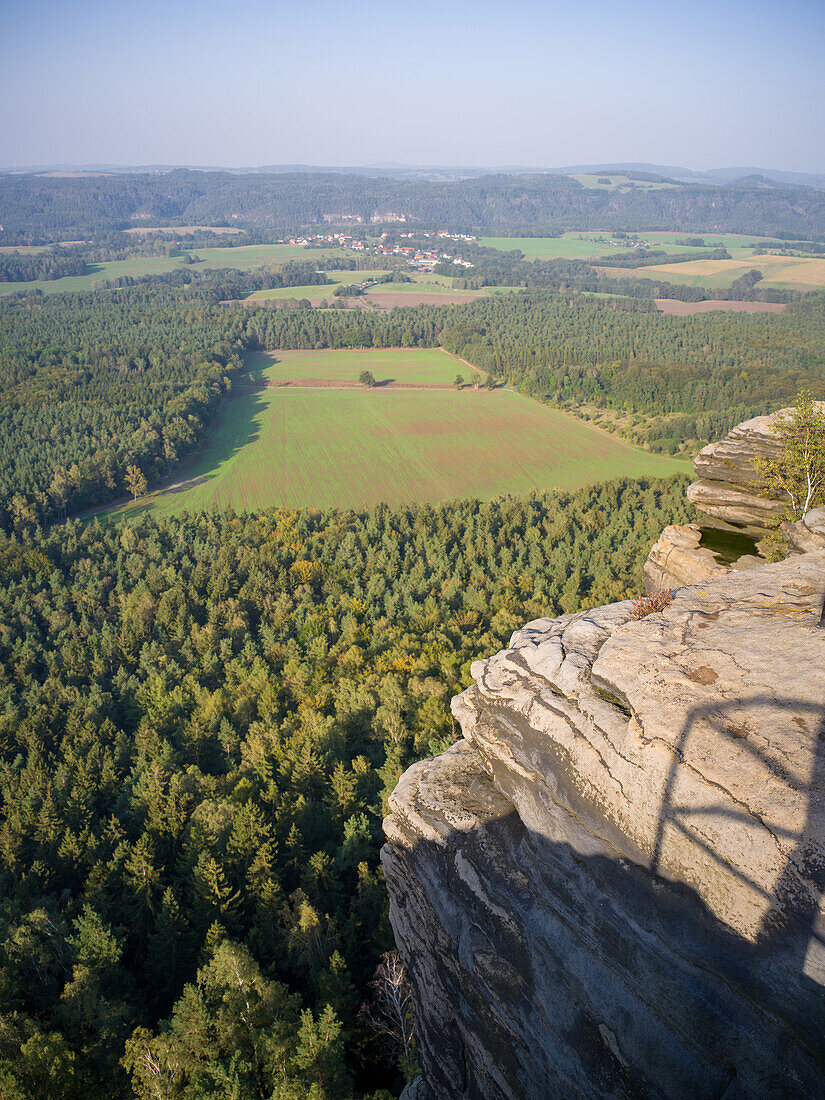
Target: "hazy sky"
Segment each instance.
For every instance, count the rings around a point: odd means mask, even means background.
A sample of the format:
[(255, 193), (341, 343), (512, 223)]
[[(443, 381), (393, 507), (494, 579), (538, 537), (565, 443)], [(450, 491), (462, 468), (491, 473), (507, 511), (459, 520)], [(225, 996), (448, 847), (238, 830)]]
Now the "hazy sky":
[(0, 165), (15, 166), (55, 163), (184, 164), (243, 166), (283, 163), (358, 165), (386, 161), (438, 164), (561, 166), (575, 163), (645, 161), (702, 168), (737, 165), (825, 172), (825, 0), (591, 0), (585, 3), (551, 0), (381, 0), (245, 0), (235, 3), (206, 0), (0, 0)]

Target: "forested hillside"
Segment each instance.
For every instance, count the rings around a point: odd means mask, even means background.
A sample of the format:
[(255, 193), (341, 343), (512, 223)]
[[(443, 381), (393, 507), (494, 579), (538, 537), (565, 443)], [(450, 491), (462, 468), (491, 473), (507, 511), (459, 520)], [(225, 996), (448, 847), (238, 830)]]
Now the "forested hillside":
[(664, 524), (688, 519), (683, 478), (659, 483), (614, 483), (577, 493), (355, 513), (206, 514), (108, 527), (75, 524), (0, 539), (0, 1000), (0, 1093), (9, 1100), (47, 1096), (67, 1100), (230, 1097), (333, 1100), (400, 1084), (396, 1055), (357, 1016), (380, 955), (392, 945), (377, 857), (385, 798), (405, 765), (452, 742), (449, 697), (467, 684), (471, 659), (496, 650), (523, 621), (639, 593), (643, 558)]
[(219, 304), (224, 294), (261, 276), (228, 273), (178, 288), (161, 284), (66, 296), (27, 295), (0, 302), (0, 505), (5, 526), (55, 518), (123, 494), (126, 467), (136, 464), (151, 482), (173, 470), (179, 459), (200, 445), (222, 399), (240, 369), (245, 349), (441, 346), (537, 398), (567, 408), (589, 403), (646, 415), (681, 414), (680, 430), (685, 438), (710, 439), (721, 435), (739, 420), (788, 404), (801, 387), (825, 398), (825, 306), (820, 295), (787, 307), (781, 315), (735, 315), (723, 312), (674, 318), (645, 310), (645, 303), (540, 292), (480, 299), (464, 306), (423, 306), (380, 312), (253, 308)]
[(804, 239), (825, 234), (825, 192), (800, 188), (765, 187), (760, 181), (723, 186), (682, 185), (653, 189), (638, 187), (619, 191), (586, 189), (572, 177), (551, 175), (493, 175), (450, 182), (410, 181), (319, 173), (243, 174), (180, 170), (157, 174), (140, 173), (79, 178), (9, 175), (0, 177), (0, 209), (4, 212), (0, 243), (22, 243), (28, 240), (67, 240), (136, 225), (195, 224), (248, 227), (265, 226), (288, 231), (330, 220), (361, 219), (365, 224), (386, 214), (405, 217), (409, 223), (457, 230), (556, 231), (573, 228), (644, 230), (724, 231), (761, 234), (784, 234)]

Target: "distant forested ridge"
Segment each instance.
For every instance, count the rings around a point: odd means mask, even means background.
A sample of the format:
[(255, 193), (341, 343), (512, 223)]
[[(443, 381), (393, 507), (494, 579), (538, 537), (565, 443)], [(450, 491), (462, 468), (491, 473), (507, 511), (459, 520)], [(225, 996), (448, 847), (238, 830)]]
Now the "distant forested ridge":
[[(0, 525), (25, 524), (35, 517), (45, 522), (122, 495), (127, 466), (138, 466), (151, 482), (172, 471), (180, 459), (200, 445), (248, 350), (441, 346), (529, 395), (564, 409), (587, 404), (655, 416), (679, 414), (683, 438), (714, 439), (739, 420), (789, 404), (801, 386), (825, 399), (825, 297), (813, 294), (776, 315), (715, 313), (678, 317), (651, 312), (647, 302), (539, 292), (482, 298), (462, 306), (397, 308), (389, 312), (259, 308), (220, 304), (262, 276), (222, 272), (187, 287), (158, 284), (82, 294), (46, 296), (31, 294), (0, 301)], [(656, 428), (650, 440), (674, 433)], [(300, 268), (285, 277), (303, 278)]]
[(381, 220), (381, 216), (405, 217), (410, 224), (431, 225), (457, 230), (555, 232), (575, 228), (640, 230), (721, 231), (766, 235), (779, 234), (805, 239), (825, 235), (825, 192), (796, 187), (769, 187), (749, 181), (727, 186), (683, 185), (649, 189), (639, 186), (624, 190), (590, 190), (571, 177), (545, 174), (488, 176), (448, 182), (410, 181), (328, 173), (235, 174), (181, 170), (156, 174), (142, 173), (74, 178), (14, 175), (0, 176), (0, 208), (3, 226), (0, 243), (22, 243), (28, 240), (68, 240), (141, 225), (188, 224), (246, 227), (269, 227), (285, 231), (324, 223)]
[(45, 534), (30, 527), (0, 543), (0, 1095), (9, 1100), (199, 1100), (209, 1096), (252, 1100), (343, 1100), (384, 1086), (397, 1095), (403, 1078), (358, 1014), (380, 955), (393, 945), (378, 858), (386, 797), (409, 762), (447, 747), (455, 737), (448, 699), (469, 682), (469, 662), (497, 650), (523, 621), (637, 594), (646, 550), (665, 524), (688, 520), (684, 480), (616, 482), (570, 494), (338, 513), (267, 511), (256, 516), (219, 513), (107, 525), (70, 523)]

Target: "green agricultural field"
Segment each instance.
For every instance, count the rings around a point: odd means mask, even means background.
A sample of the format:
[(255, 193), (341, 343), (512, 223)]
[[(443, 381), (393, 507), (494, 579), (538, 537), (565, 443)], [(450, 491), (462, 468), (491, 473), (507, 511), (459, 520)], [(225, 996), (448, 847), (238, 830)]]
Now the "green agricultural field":
[(756, 245), (763, 247), (781, 247), (783, 243), (775, 239), (748, 235), (710, 232), (646, 232), (639, 234), (653, 248), (665, 248), (675, 254), (682, 252), (693, 252), (697, 250), (689, 246), (680, 246), (676, 244), (677, 240), (694, 237), (703, 239), (708, 250), (726, 248), (732, 256), (752, 254), (749, 246)]
[(378, 383), (390, 381), (420, 385), (451, 385), (459, 372), (469, 382), (472, 371), (468, 366), (439, 348), (431, 349), (386, 349), (259, 352), (247, 355), (250, 376), (256, 381), (279, 381), (287, 379), (313, 379), (331, 382), (357, 382), (360, 372), (370, 370)]
[[(571, 231), (555, 238), (522, 237), (518, 238), (486, 237), (479, 238), (478, 244), (503, 251), (521, 250), (526, 259), (596, 259), (629, 251), (637, 244), (646, 244), (651, 247), (665, 250), (669, 253), (696, 252), (698, 249), (675, 245), (672, 241), (685, 234), (640, 233), (635, 240), (613, 238), (609, 232)], [(674, 238), (668, 240), (658, 238)]]
[(600, 234), (574, 232), (551, 238), (533, 237), (482, 237), (477, 241), (480, 245), (506, 252), (518, 249), (523, 253), (526, 259), (553, 259), (557, 258), (578, 259), (586, 259), (615, 254), (619, 250), (616, 246), (609, 244), (607, 234), (600, 240), (595, 240)]
[(221, 269), (232, 268), (240, 270), (250, 270), (257, 267), (283, 263), (291, 260), (305, 262), (318, 261), (318, 267), (322, 266), (322, 261), (340, 257), (353, 256), (351, 252), (338, 248), (307, 248), (299, 245), (281, 244), (265, 244), (231, 247), (215, 247), (192, 249), (188, 250), (193, 257), (198, 257), (202, 262), (202, 266), (212, 269)]
[[(135, 277), (163, 274), (181, 267), (182, 263), (180, 256), (166, 257), (145, 257), (137, 256), (121, 261), (113, 261), (90, 265), (87, 275), (69, 276), (61, 279), (0, 283), (0, 295), (37, 289), (46, 294), (90, 290), (102, 281), (130, 276)], [(286, 244), (282, 245), (260, 245), (219, 248), (191, 249), (191, 254), (201, 260), (190, 270), (225, 269), (251, 270), (257, 267), (283, 263), (290, 260), (317, 261), (319, 265), (328, 260), (339, 258), (349, 254), (340, 249), (310, 249)], [(355, 276), (358, 272), (348, 273)]]
[(766, 247), (778, 246), (782, 243), (772, 239), (736, 234), (669, 232), (639, 232), (632, 241), (612, 237), (609, 231), (568, 231), (559, 238), (517, 238), (485, 237), (479, 238), (479, 244), (504, 251), (519, 248), (527, 259), (595, 259), (628, 251), (638, 244), (654, 249), (660, 249), (672, 255), (694, 254), (701, 249), (675, 243), (688, 237), (702, 237), (708, 253), (719, 248), (727, 248), (735, 259), (752, 256), (751, 244)]
[[(268, 506), (357, 507), (381, 502), (436, 501), (458, 497), (489, 499), (500, 494), (520, 494), (557, 487), (571, 489), (613, 477), (665, 476), (688, 469), (684, 462), (643, 452), (577, 419), (506, 390), (400, 389), (248, 388), (239, 386), (225, 405), (207, 452), (181, 472), (178, 484), (113, 511), (117, 517), (151, 511), (162, 513), (229, 505), (252, 510)], [(408, 369), (426, 374), (433, 355), (426, 353), (417, 368), (408, 363)], [(384, 358), (410, 360), (423, 353), (384, 352)], [(405, 368), (393, 365), (393, 376), (400, 376)]]
[(0, 282), (0, 295), (7, 295), (19, 291), (40, 290), (45, 294), (49, 294), (90, 290), (102, 281), (128, 276), (134, 277), (162, 274), (182, 266), (180, 258), (152, 257), (133, 257), (127, 260), (106, 262), (88, 265), (88, 273), (84, 275), (67, 276), (59, 279), (22, 282)]
[[(428, 277), (414, 276), (412, 282), (395, 282), (384, 284), (380, 284), (371, 289), (370, 293), (404, 293), (419, 294), (423, 292), (430, 294), (460, 294), (465, 293), (469, 296), (479, 295), (479, 291), (465, 291), (455, 287), (452, 279), (445, 277)], [(485, 293), (488, 288), (484, 288)]]
[[(455, 286), (456, 278), (426, 274), (413, 275), (411, 282), (378, 283), (366, 291), (370, 299), (391, 305), (416, 305), (418, 300), (430, 301), (430, 296), (443, 296), (446, 302), (465, 299), (469, 300), (491, 294), (508, 293), (519, 288), (505, 287), (487, 287), (477, 290), (466, 290)], [(316, 303), (324, 299), (333, 300), (336, 287), (354, 284), (384, 275), (384, 271), (331, 271), (326, 272), (332, 281), (326, 284), (261, 290), (252, 293), (244, 300), (250, 302), (295, 298), (300, 299), (305, 298)], [(390, 298), (400, 295), (400, 299)]]

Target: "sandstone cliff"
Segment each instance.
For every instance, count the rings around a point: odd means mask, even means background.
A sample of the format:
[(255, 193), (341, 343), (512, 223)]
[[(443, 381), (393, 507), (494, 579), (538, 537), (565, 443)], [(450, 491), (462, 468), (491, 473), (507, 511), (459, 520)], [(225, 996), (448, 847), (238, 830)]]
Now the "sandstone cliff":
[[(686, 584), (703, 583), (731, 572), (752, 568), (764, 562), (757, 539), (763, 538), (786, 509), (786, 503), (761, 497), (758, 490), (758, 460), (778, 454), (779, 443), (775, 432), (776, 417), (789, 415), (793, 410), (785, 408), (778, 413), (751, 419), (736, 426), (723, 439), (705, 447), (694, 459), (695, 482), (688, 487), (687, 496), (700, 514), (701, 523), (666, 527), (651, 551), (644, 568), (646, 591), (650, 593)], [(802, 522), (781, 525), (789, 553), (803, 553), (825, 547), (825, 528), (819, 508)], [(718, 545), (726, 536), (730, 545), (725, 548)], [(825, 402), (818, 406), (825, 411)]]
[(825, 580), (825, 551), (816, 551), (679, 590), (666, 611), (634, 622), (629, 602), (529, 624), (514, 635), (509, 649), (472, 667), (476, 683), (453, 702), (465, 738), (444, 754), (409, 768), (391, 798), (383, 860), (396, 939), (411, 975), (424, 1076), (408, 1094), (418, 1100), (598, 1097), (823, 1097), (825, 1087), (825, 631), (816, 628)]
[[(774, 414), (753, 418), (736, 426), (721, 440), (710, 444), (700, 451), (694, 461), (694, 468), (697, 479), (688, 489), (688, 498), (698, 510), (718, 524), (748, 531), (758, 537), (768, 530), (773, 519), (783, 514), (785, 506), (782, 502), (761, 497), (758, 490), (757, 462), (760, 458), (773, 457), (778, 453), (779, 445), (775, 430), (776, 418), (790, 414), (794, 410), (786, 408)], [(825, 412), (825, 403), (818, 403), (818, 407)]]

